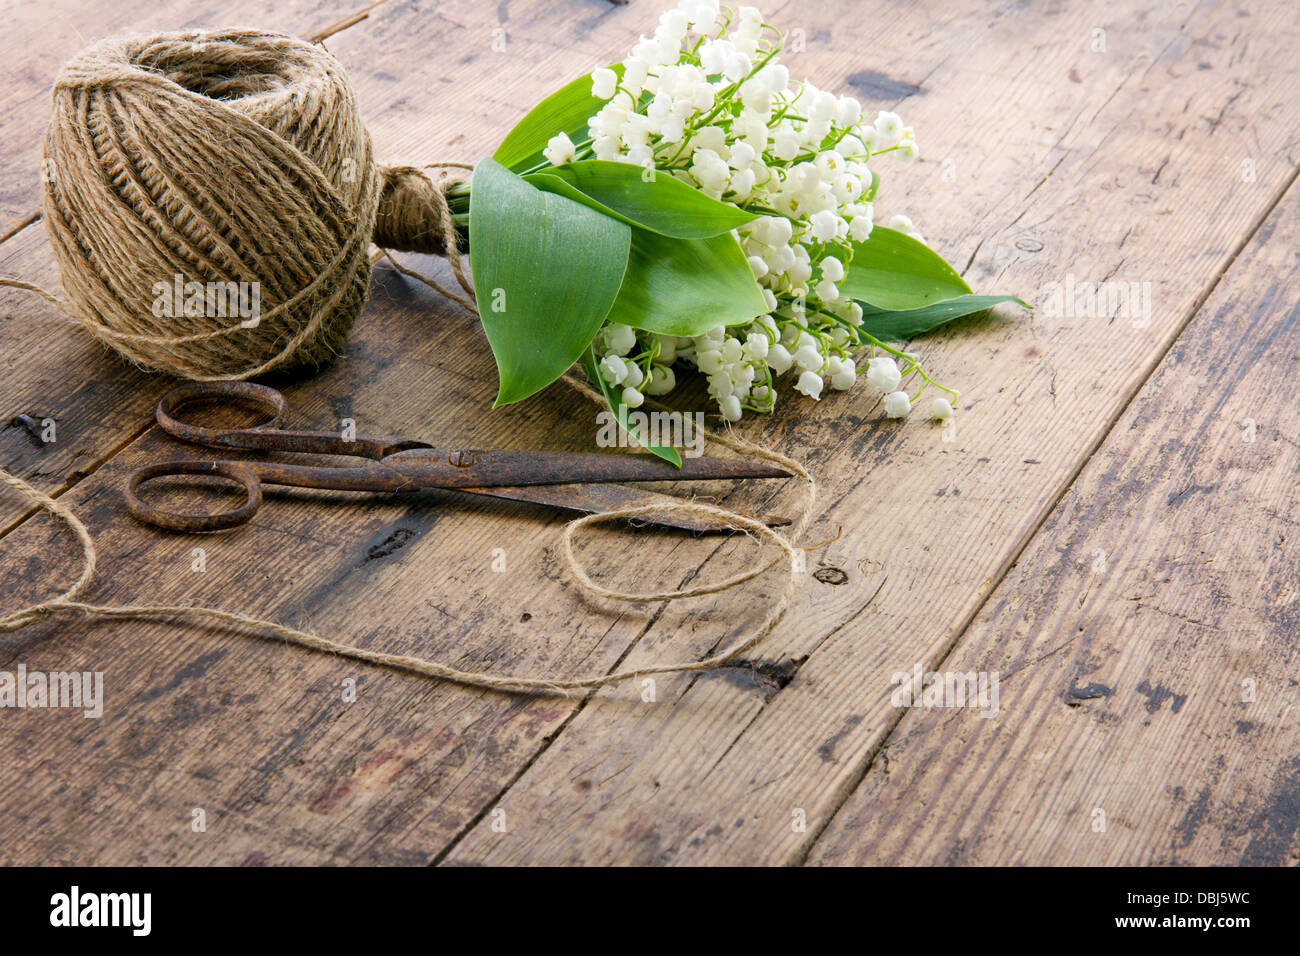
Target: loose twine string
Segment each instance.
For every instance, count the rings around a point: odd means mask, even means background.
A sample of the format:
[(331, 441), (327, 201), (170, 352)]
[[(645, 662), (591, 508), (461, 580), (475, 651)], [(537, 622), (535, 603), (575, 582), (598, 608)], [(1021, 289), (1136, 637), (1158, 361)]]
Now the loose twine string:
[[(767, 448), (731, 436), (700, 429), (706, 439), (740, 453), (780, 465), (804, 481), (803, 501), (792, 522), (788, 536), (777, 533), (760, 521), (719, 506), (692, 500), (619, 509), (575, 518), (566, 523), (561, 539), (563, 564), (584, 589), (597, 596), (616, 602), (641, 603), (677, 600), (722, 592), (746, 583), (776, 565), (779, 557), (715, 582), (677, 589), (635, 592), (612, 589), (592, 579), (576, 556), (575, 541), (582, 528), (615, 520), (698, 517), (723, 520), (747, 534), (775, 544), (790, 563), (784, 587), (759, 624), (729, 648), (699, 660), (644, 666), (580, 678), (504, 675), (463, 669), (417, 656), (394, 654), (329, 640), (307, 631), (234, 611), (202, 606), (167, 604), (99, 605), (79, 600), (94, 578), (98, 560), (94, 539), (85, 525), (68, 507), (1, 468), (0, 480), (70, 527), (82, 547), (82, 572), (74, 584), (59, 596), (0, 617), (0, 633), (16, 631), (58, 614), (76, 614), (113, 619), (164, 619), (225, 624), (267, 639), (276, 638), (309, 650), (461, 684), (500, 691), (570, 695), (656, 674), (706, 671), (725, 666), (767, 638), (788, 609), (797, 587), (801, 550), (794, 544), (804, 533), (816, 502), (817, 482), (801, 462)], [(472, 284), (467, 276), (442, 182), (430, 193), (439, 209), (444, 252), (463, 295), (398, 263), (384, 247), (380, 250), (400, 273), (421, 281), (477, 315)], [(0, 284), (36, 292), (63, 311), (61, 300), (44, 289), (20, 280), (0, 278)], [(562, 380), (593, 402), (604, 405), (604, 397), (568, 373)], [(463, 163), (433, 163), (425, 168), (472, 168)]]

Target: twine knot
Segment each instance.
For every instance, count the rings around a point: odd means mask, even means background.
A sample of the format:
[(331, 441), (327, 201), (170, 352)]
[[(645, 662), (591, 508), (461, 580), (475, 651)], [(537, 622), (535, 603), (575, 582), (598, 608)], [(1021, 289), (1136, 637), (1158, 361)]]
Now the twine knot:
[(442, 183), (436, 183), (420, 169), (408, 166), (387, 167), (379, 168), (380, 190), (373, 240), (380, 247), (442, 256), (447, 254), (449, 234), (454, 237), (454, 227), (451, 222), (451, 213)]

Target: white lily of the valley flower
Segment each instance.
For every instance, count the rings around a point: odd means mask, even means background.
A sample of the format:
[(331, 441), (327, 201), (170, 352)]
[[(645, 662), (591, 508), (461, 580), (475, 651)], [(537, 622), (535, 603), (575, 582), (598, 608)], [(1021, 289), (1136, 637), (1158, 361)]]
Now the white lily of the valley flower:
[(885, 396), (884, 403), (885, 415), (890, 418), (900, 418), (905, 417), (911, 412), (911, 404), (909, 396), (904, 391), (894, 391)]
[(575, 147), (568, 135), (562, 132), (549, 139), (547, 146), (543, 150), (543, 155), (552, 165), (561, 166), (572, 162), (575, 156)]
[(750, 144), (742, 141), (731, 146), (729, 153), (729, 165), (735, 170), (748, 170), (750, 166), (756, 157), (756, 151)]
[(670, 365), (654, 365), (649, 378), (642, 386), (643, 394), (657, 396), (664, 395), (672, 391), (676, 385), (675, 373)]
[(774, 373), (779, 375), (789, 370), (793, 363), (793, 359), (785, 346), (778, 344), (770, 347), (766, 358), (768, 366)]
[(867, 371), (867, 383), (873, 388), (886, 393), (893, 393), (901, 382), (901, 375), (894, 360), (888, 357), (881, 356), (869, 359)]
[(735, 194), (736, 202), (741, 202), (751, 196), (757, 181), (755, 172), (751, 169), (743, 169), (735, 172), (730, 179), (729, 191)]
[(882, 111), (877, 116), (874, 125), (875, 129), (885, 145), (891, 145), (895, 143), (901, 138), (904, 126), (897, 113)]
[(622, 384), (634, 388), (640, 388), (644, 380), (644, 374), (640, 366), (633, 362), (625, 362), (626, 372)]
[(873, 226), (873, 222), (869, 216), (856, 216), (850, 221), (849, 228), (849, 236), (856, 242), (863, 242), (870, 236)]
[(621, 357), (614, 355), (607, 355), (600, 361), (600, 370), (603, 378), (612, 385), (621, 385), (626, 377), (627, 373), (627, 365)]
[(637, 345), (636, 332), (630, 326), (618, 324), (611, 324), (604, 329), (603, 333), (605, 337), (607, 354), (626, 356)]
[(592, 95), (598, 99), (607, 100), (614, 96), (618, 83), (618, 77), (614, 70), (607, 68), (596, 69), (591, 75), (592, 81)]
[(845, 270), (841, 261), (833, 256), (827, 256), (820, 261), (823, 277), (833, 282), (839, 282), (845, 277)]
[(814, 345), (804, 345), (798, 349), (793, 356), (794, 363), (804, 370), (818, 371), (825, 363), (825, 359), (820, 350)]
[(799, 377), (794, 389), (815, 400), (819, 400), (824, 383), (821, 377), (812, 371), (804, 371)]
[(721, 352), (715, 349), (711, 349), (703, 351), (697, 351), (696, 356), (696, 364), (700, 371), (706, 374), (712, 374), (721, 370), (723, 366), (723, 361)]
[(814, 291), (818, 299), (827, 304), (836, 302), (839, 297), (839, 292), (835, 284), (828, 278), (824, 278), (815, 287)]
[(846, 390), (852, 387), (856, 380), (856, 368), (853, 359), (847, 358), (840, 361), (838, 370), (831, 377), (831, 388), (838, 390)]
[(680, 42), (685, 36), (690, 25), (688, 15), (680, 9), (665, 11), (661, 16), (656, 34)]
[(799, 134), (790, 127), (778, 129), (773, 139), (772, 153), (779, 159), (787, 161), (792, 159), (798, 154), (801, 144)]
[(713, 31), (719, 12), (719, 3), (715, 0), (680, 0), (678, 8), (687, 15), (691, 29), (701, 33)]

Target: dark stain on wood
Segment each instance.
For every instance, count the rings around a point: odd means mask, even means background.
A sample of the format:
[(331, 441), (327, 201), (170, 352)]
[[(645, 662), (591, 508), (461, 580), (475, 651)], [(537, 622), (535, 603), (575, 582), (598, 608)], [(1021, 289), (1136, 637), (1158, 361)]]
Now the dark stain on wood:
[(1187, 847), (1191, 843), (1199, 829), (1205, 821), (1209, 812), (1210, 788), (1206, 786), (1200, 790), (1195, 798), (1189, 805), (1181, 821), (1173, 828), (1175, 836), (1174, 847)]
[(1179, 491), (1168, 496), (1167, 503), (1171, 507), (1182, 503), (1183, 499), (1187, 496), (1193, 494), (1206, 494), (1214, 492), (1218, 487), (1218, 483), (1207, 485), (1190, 485)]
[(1280, 767), (1277, 784), (1267, 797), (1265, 804), (1252, 820), (1250, 826), (1253, 835), (1242, 856), (1241, 865), (1279, 865), (1295, 861), (1290, 849), (1300, 831), (1300, 756), (1294, 756)]
[(1187, 699), (1187, 695), (1175, 693), (1162, 685), (1158, 684), (1153, 686), (1145, 679), (1135, 687), (1137, 691), (1147, 697), (1147, 701), (1144, 706), (1148, 713), (1153, 714), (1160, 710), (1165, 700), (1171, 700), (1171, 712), (1178, 713)]
[(897, 80), (877, 71), (865, 70), (847, 76), (847, 83), (864, 96), (878, 100), (898, 100), (917, 95), (923, 95), (924, 91), (917, 85), (903, 81)]
[(141, 691), (140, 698), (145, 701), (154, 700), (186, 683), (200, 679), (205, 676), (211, 667), (225, 657), (229, 651), (223, 649), (209, 652), (198, 657), (177, 670), (167, 683)]
[(1113, 688), (1093, 681), (1080, 687), (1077, 682), (1072, 682), (1065, 695), (1065, 703), (1071, 707), (1079, 707), (1084, 700), (1109, 698), (1114, 692)]
[(341, 422), (343, 419), (354, 418), (353, 411), (353, 396), (350, 394), (333, 394), (327, 397), (327, 401), (336, 419)]
[(699, 674), (701, 679), (720, 678), (743, 690), (756, 691), (762, 695), (765, 701), (769, 700), (788, 685), (807, 658), (806, 656), (798, 659), (786, 659), (774, 661), (760, 660), (739, 660), (716, 670)]
[(391, 530), (378, 541), (370, 545), (367, 549), (363, 564), (388, 557), (405, 547), (408, 542), (416, 535), (412, 529), (399, 527)]
[(848, 574), (840, 568), (828, 566), (819, 568), (813, 573), (813, 577), (821, 583), (833, 586), (842, 586), (848, 582)]
[(851, 715), (845, 718), (843, 728), (819, 747), (816, 753), (823, 762), (831, 763), (835, 762), (835, 747), (844, 736), (854, 727), (861, 722), (862, 717), (858, 715)]
[(19, 414), (14, 416), (8, 424), (8, 428), (20, 428), (27, 434), (33, 445), (39, 448), (43, 448), (47, 445), (42, 436), (42, 428), (40, 422), (31, 416), (24, 414)]

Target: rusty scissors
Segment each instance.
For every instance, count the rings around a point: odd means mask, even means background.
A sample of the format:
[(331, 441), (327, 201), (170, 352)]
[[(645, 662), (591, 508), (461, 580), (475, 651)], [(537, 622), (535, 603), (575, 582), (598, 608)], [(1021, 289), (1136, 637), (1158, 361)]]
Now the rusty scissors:
[[(344, 456), (366, 459), (366, 463), (349, 466), (327, 466), (259, 460), (178, 460), (146, 465), (129, 476), (125, 489), (127, 507), (135, 518), (158, 527), (185, 532), (219, 531), (246, 523), (260, 507), (262, 484), (308, 488), (389, 493), (438, 488), (537, 503), (590, 513), (683, 500), (618, 484), (617, 482), (789, 477), (790, 473), (768, 464), (743, 459), (685, 458), (681, 469), (649, 455), (520, 450), (484, 450), (434, 447), (424, 441), (360, 435), (348, 439), (338, 432), (286, 430), (280, 427), (288, 407), (283, 393), (264, 385), (237, 381), (186, 383), (167, 392), (157, 406), (156, 421), (168, 434), (188, 442), (221, 449)], [(140, 487), (149, 480), (176, 475), (217, 476), (242, 485), (246, 497), (243, 505), (222, 513), (192, 514), (164, 510), (141, 499)], [(193, 424), (176, 417), (182, 407), (202, 403), (228, 403), (254, 407), (271, 417), (255, 427), (219, 428)], [(647, 522), (698, 531), (735, 530), (721, 518), (667, 515), (647, 518)], [(788, 519), (770, 515), (752, 516), (770, 525), (789, 524)]]

